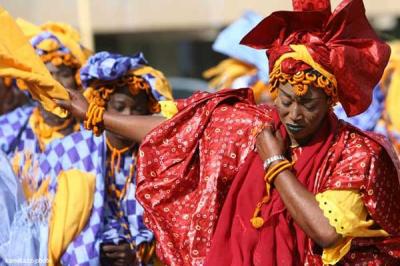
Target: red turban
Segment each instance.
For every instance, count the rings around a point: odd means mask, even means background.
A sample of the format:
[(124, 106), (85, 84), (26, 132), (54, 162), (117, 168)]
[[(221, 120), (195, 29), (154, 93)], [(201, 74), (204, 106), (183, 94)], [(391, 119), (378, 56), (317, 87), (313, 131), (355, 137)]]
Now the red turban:
[[(260, 49), (268, 49), (267, 53), (271, 70), (273, 69), (277, 60), (283, 55), (293, 51), (291, 45), (304, 45), (314, 61), (336, 78), (338, 98), (349, 116), (354, 116), (366, 110), (371, 102), (373, 89), (380, 79), (390, 56), (390, 48), (386, 43), (379, 39), (366, 18), (364, 5), (362, 0), (344, 0), (332, 14), (330, 10), (330, 4), (326, 1), (319, 1), (322, 3), (307, 6), (307, 0), (293, 0), (294, 8), (302, 11), (282, 11), (273, 13), (262, 21), (242, 39), (241, 43), (245, 45)], [(286, 71), (294, 72), (298, 70), (304, 70), (309, 65), (293, 60), (284, 63)]]

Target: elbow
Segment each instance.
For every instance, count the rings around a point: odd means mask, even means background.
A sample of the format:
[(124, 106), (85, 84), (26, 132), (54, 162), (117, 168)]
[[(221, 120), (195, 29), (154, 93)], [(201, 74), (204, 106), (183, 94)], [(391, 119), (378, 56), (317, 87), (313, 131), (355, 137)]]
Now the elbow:
[(323, 232), (317, 233), (314, 239), (314, 240), (320, 247), (325, 248), (330, 248), (335, 246), (342, 238), (342, 236), (336, 232), (336, 231), (333, 227), (329, 230), (327, 230)]

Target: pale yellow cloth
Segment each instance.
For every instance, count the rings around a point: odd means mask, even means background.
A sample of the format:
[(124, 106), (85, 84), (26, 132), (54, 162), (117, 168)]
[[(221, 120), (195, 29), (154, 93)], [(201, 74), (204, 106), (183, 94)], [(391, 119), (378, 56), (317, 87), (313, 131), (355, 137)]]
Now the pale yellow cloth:
[(383, 229), (378, 230), (368, 229), (374, 224), (374, 220), (367, 220), (368, 213), (361, 198), (361, 196), (359, 192), (355, 190), (329, 190), (316, 195), (316, 199), (325, 216), (327, 217), (331, 225), (335, 228), (337, 233), (341, 235), (343, 239), (333, 247), (324, 249), (322, 256), (323, 263), (333, 265), (340, 261), (348, 252), (351, 246), (351, 242), (354, 237), (384, 237), (389, 235)]
[[(256, 67), (233, 58), (229, 58), (222, 61), (216, 66), (210, 68), (202, 73), (203, 77), (209, 80), (209, 87), (216, 90), (231, 88), (237, 79), (245, 76), (251, 76), (257, 74), (257, 69)], [(262, 102), (264, 97), (265, 96), (269, 95), (267, 84), (260, 80), (259, 80), (250, 86), (253, 91), (255, 100), (258, 103)]]
[(167, 100), (168, 101), (159, 101), (159, 102), (161, 109), (161, 115), (168, 119), (172, 118), (177, 112), (178, 114), (178, 109), (175, 102)]
[(391, 125), (396, 132), (400, 132), (400, 79), (400, 41), (391, 43), (391, 47), (392, 51), (390, 59), (387, 67), (383, 76), (382, 83), (386, 83), (387, 88), (386, 105), (385, 104), (387, 114), (390, 119)]
[(8, 77), (23, 80), (27, 85), (32, 97), (40, 102), (46, 110), (51, 112), (61, 117), (66, 117), (67, 112), (56, 105), (52, 99), (56, 98), (63, 99), (69, 99), (69, 96), (64, 87), (53, 78), (41, 60), (37, 55), (25, 36), (12, 17), (0, 6), (0, 77)]
[(93, 204), (95, 187), (95, 176), (78, 170), (73, 169), (61, 173), (58, 177), (58, 184), (56, 193), (54, 199), (49, 229), (48, 250), (48, 257), (50, 261), (49, 265), (60, 265), (59, 260), (72, 240), (79, 234), (86, 224), (89, 218)]
[(202, 73), (203, 77), (207, 79), (210, 79), (209, 83), (209, 87), (218, 90), (227, 88), (231, 88), (234, 81), (238, 78), (249, 75), (256, 75), (257, 71), (256, 67), (245, 63), (239, 60), (231, 58), (229, 58), (222, 61), (217, 65), (208, 69)]
[[(30, 39), (44, 31), (48, 31), (55, 35), (64, 46), (70, 50), (72, 55), (78, 60), (81, 65), (85, 64), (86, 61), (89, 55), (88, 50), (86, 50), (81, 46), (80, 41), (81, 41), (79, 32), (69, 25), (64, 23), (56, 22), (48, 22), (39, 26), (37, 26), (25, 20), (18, 18), (16, 21), (18, 25), (22, 30), (25, 36), (26, 36)], [(52, 42), (48, 42), (44, 44), (50, 47), (40, 47), (44, 50), (51, 51), (57, 49), (57, 47), (51, 48)]]
[(140, 75), (150, 74), (154, 76), (156, 80), (155, 83), (155, 88), (159, 94), (160, 93), (163, 97), (164, 96), (166, 100), (171, 100), (173, 99), (172, 90), (171, 86), (166, 78), (163, 73), (149, 66), (145, 66), (134, 70), (132, 73), (135, 75), (142, 76)]

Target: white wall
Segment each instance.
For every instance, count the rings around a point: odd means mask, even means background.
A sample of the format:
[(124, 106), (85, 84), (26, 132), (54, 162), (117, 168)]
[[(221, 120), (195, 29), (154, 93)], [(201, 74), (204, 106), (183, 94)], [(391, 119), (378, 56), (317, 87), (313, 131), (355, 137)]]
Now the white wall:
[[(172, 0), (86, 0), (90, 2), (91, 23), (95, 32), (126, 31), (141, 31), (171, 29), (175, 30), (196, 28), (217, 27), (227, 24), (239, 16), (247, 9), (255, 10), (265, 15), (277, 10), (291, 10), (291, 0)], [(51, 20), (68, 22), (77, 28), (78, 24), (78, 2), (83, 0), (0, 0), (0, 4), (5, 8), (15, 17), (21, 17), (38, 24)], [(369, 16), (395, 15), (400, 16), (400, 0), (364, 0)], [(333, 6), (338, 4), (340, 0), (332, 0)]]

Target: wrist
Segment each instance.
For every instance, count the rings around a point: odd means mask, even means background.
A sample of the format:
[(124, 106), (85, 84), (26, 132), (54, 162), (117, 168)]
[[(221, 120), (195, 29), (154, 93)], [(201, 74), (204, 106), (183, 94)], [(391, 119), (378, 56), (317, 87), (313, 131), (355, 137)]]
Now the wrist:
[(269, 172), (267, 171), (273, 166), (280, 162), (287, 160), (285, 156), (281, 154), (277, 154), (279, 155), (274, 155), (270, 157), (267, 158), (263, 163), (263, 167), (265, 172)]

